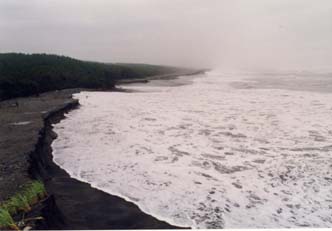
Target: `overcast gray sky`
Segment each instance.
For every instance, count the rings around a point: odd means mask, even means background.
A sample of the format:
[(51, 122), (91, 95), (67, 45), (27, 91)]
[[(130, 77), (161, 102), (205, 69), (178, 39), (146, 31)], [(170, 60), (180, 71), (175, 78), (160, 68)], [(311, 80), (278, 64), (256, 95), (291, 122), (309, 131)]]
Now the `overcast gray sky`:
[(109, 62), (139, 62), (160, 64), (233, 68), (243, 67), (247, 68), (298, 69), (315, 69), (332, 67), (332, 0), (326, 0), (0, 0), (0, 52), (56, 53), (66, 55), (82, 59)]

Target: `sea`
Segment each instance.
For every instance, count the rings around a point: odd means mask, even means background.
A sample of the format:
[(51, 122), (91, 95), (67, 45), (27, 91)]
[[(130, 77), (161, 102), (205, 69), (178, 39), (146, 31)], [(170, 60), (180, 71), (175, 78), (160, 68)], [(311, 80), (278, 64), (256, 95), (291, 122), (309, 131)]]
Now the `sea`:
[(79, 109), (69, 112), (64, 120), (54, 126), (54, 131), (59, 135), (52, 145), (54, 161), (73, 177), (105, 192), (119, 196), (138, 205), (141, 210), (157, 218), (178, 226), (198, 228), (296, 228), (309, 227), (332, 228), (332, 73), (295, 71), (291, 72), (255, 72), (215, 70), (193, 76), (184, 76), (171, 80), (156, 80), (146, 84), (123, 85), (124, 92), (82, 92), (73, 96), (81, 103)]

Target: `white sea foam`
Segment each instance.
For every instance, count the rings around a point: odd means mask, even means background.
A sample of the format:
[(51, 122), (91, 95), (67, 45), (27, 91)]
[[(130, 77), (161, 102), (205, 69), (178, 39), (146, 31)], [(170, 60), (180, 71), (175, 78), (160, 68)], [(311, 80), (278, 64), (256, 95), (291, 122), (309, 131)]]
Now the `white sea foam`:
[(306, 91), (294, 91), (278, 89), (234, 88), (229, 84), (235, 81), (250, 84), (254, 81), (242, 80), (249, 76), (211, 73), (193, 80), (193, 84), (176, 87), (140, 85), (129, 87), (140, 91), (136, 93), (104, 92), (82, 92), (76, 96), (82, 105), (80, 109), (70, 112), (65, 120), (54, 126), (58, 137), (53, 144), (55, 162), (75, 177), (109, 193), (119, 195), (137, 204), (143, 211), (174, 224), (199, 228), (277, 228), (310, 226), (311, 227), (332, 227), (332, 94)]

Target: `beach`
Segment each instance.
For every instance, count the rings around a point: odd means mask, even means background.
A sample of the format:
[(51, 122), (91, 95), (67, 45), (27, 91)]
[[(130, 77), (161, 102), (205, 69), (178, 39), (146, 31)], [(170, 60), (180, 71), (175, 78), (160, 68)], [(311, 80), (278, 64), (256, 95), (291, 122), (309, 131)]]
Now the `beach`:
[[(78, 93), (83, 89), (71, 89), (45, 93), (38, 96), (12, 99), (0, 102), (0, 189), (0, 201), (6, 200), (22, 189), (23, 186), (35, 180), (43, 180), (49, 197), (33, 207), (32, 211), (25, 214), (25, 218), (41, 216), (45, 219), (36, 221), (33, 225), (33, 229), (169, 229), (180, 228), (159, 220), (143, 212), (134, 204), (116, 196), (111, 195), (94, 188), (89, 184), (73, 179), (66, 172), (53, 162), (51, 143), (58, 135), (52, 131), (53, 125), (65, 118), (66, 113), (79, 107), (79, 101), (72, 98), (73, 93)], [(18, 214), (15, 218), (19, 219), (22, 214)], [(121, 89), (114, 89), (114, 91), (124, 91)]]
[(70, 112), (65, 120), (54, 126), (58, 137), (52, 144), (54, 160), (72, 176), (110, 194), (119, 196), (138, 205), (141, 210), (173, 225), (197, 228), (266, 228), (331, 227), (331, 159), (330, 155), (332, 135), (330, 89), (331, 79), (328, 75), (295, 73), (260, 73), (212, 71), (189, 79), (182, 77), (175, 81), (171, 81), (123, 86), (132, 93), (114, 92), (82, 92), (73, 96), (81, 102), (80, 109)]
[[(4, 199), (20, 189), (23, 184), (34, 179), (40, 179), (44, 182), (49, 196), (28, 213), (27, 217), (43, 216), (44, 220), (35, 223), (34, 229), (172, 229), (184, 227), (199, 228), (223, 228), (330, 227), (330, 174), (331, 158), (327, 155), (330, 151), (331, 125), (329, 120), (330, 106), (329, 97), (331, 82), (327, 75), (303, 80), (292, 75), (280, 76), (276, 86), (274, 79), (262, 79), (256, 74), (251, 78), (252, 74), (212, 73), (149, 81), (149, 83), (128, 83), (110, 92), (78, 89), (51, 92), (35, 97), (16, 99), (1, 102), (1, 174), (10, 176), (1, 180), (1, 193)], [(306, 85), (298, 85), (298, 78)], [(306, 86), (318, 86), (313, 89)]]

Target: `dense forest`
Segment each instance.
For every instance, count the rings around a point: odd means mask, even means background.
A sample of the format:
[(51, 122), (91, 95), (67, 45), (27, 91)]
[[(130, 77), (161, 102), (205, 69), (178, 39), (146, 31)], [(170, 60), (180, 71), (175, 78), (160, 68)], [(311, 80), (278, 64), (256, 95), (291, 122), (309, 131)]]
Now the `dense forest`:
[(6, 53), (0, 55), (0, 100), (23, 96), (35, 95), (44, 92), (69, 88), (82, 88), (105, 89), (109, 89), (114, 87), (117, 80), (135, 78), (141, 78), (149, 76), (164, 74), (176, 72), (176, 68), (152, 65), (140, 64), (112, 64), (83, 61), (63, 56), (40, 54), (30, 54)]

